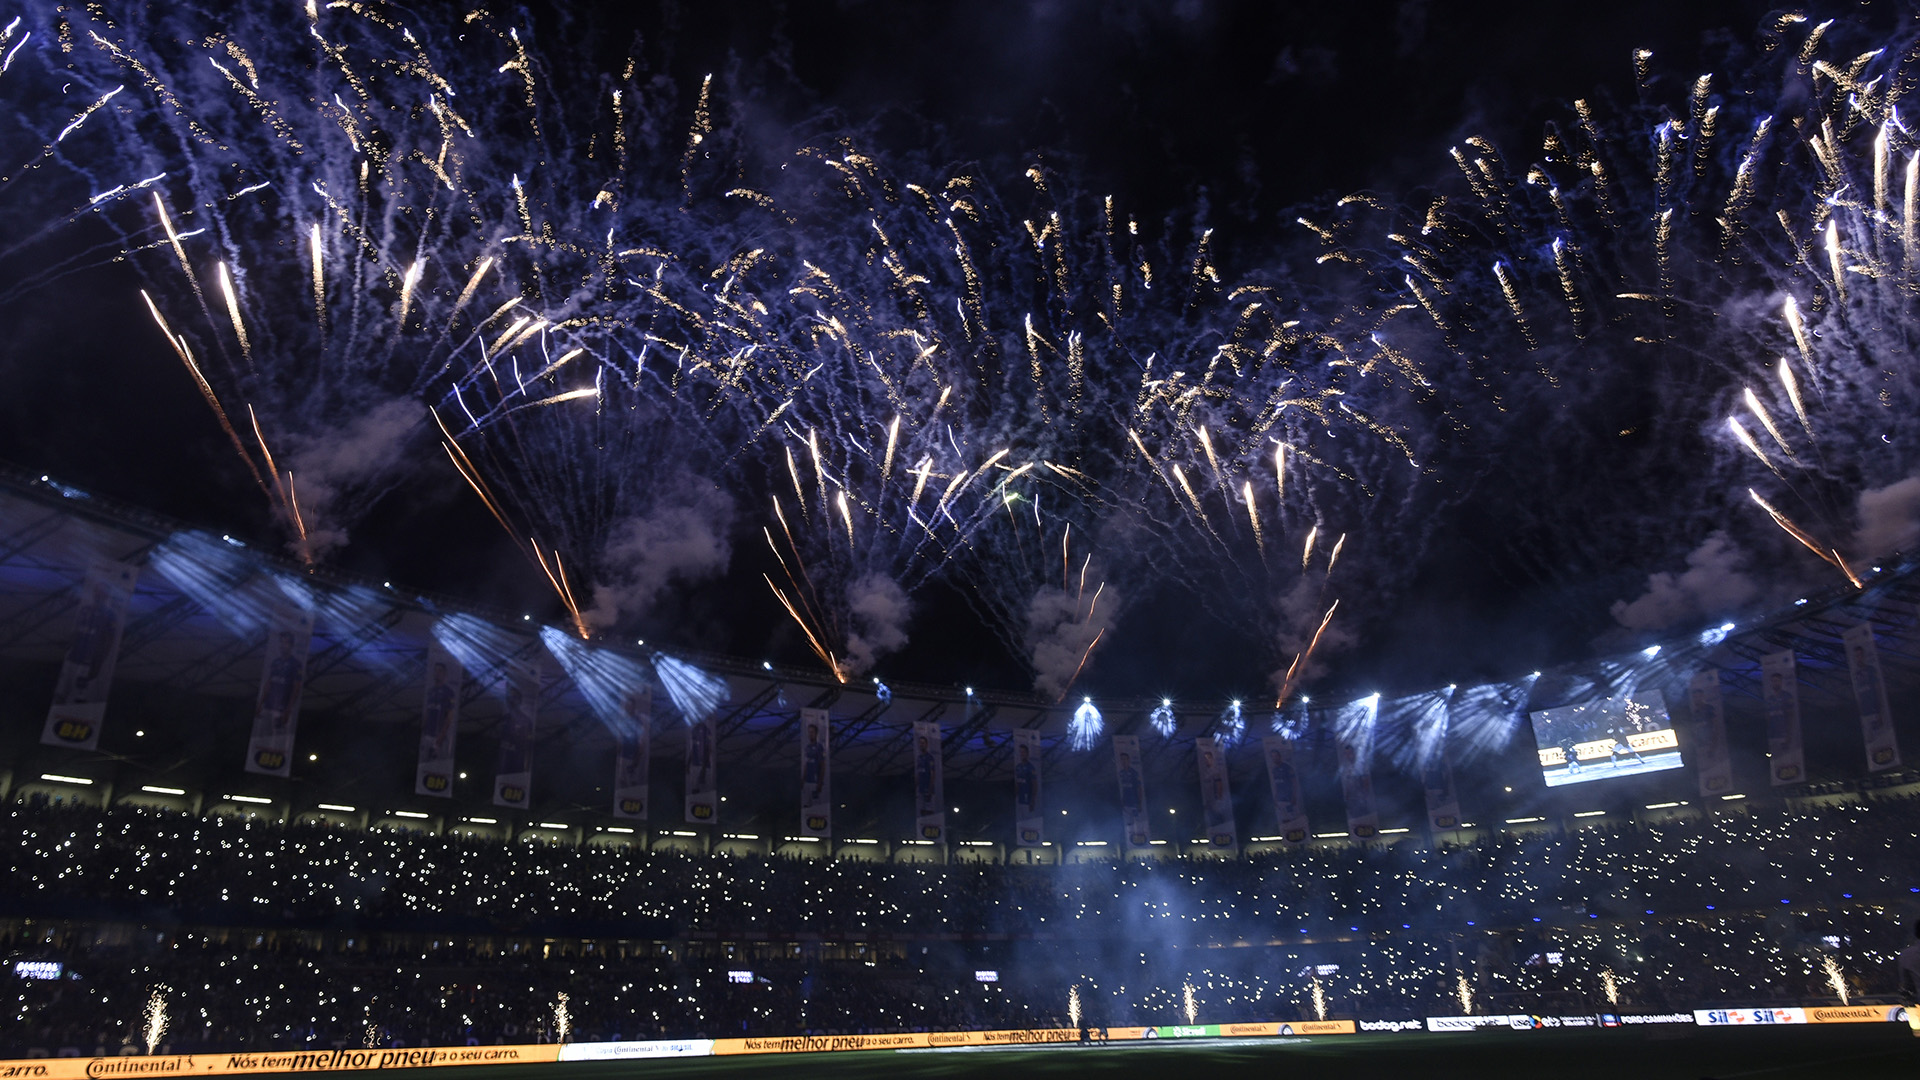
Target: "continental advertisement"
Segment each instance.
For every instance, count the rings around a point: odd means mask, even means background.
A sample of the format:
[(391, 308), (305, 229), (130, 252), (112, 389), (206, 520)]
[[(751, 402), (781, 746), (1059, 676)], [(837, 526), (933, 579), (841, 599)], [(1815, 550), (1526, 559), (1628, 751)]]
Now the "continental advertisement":
[(48, 1058), (0, 1061), (0, 1077), (39, 1080), (94, 1080), (98, 1078), (133, 1078), (305, 1072), (351, 1071), (491, 1064), (538, 1063), (559, 1061), (561, 1048), (558, 1044), (435, 1048), (301, 1051), (188, 1055)]
[(1906, 1023), (1908, 1019), (1904, 1007), (1897, 1005), (1861, 1005), (1836, 1007), (1809, 1007), (1804, 1009), (1806, 1022), (1812, 1024), (1888, 1022)]

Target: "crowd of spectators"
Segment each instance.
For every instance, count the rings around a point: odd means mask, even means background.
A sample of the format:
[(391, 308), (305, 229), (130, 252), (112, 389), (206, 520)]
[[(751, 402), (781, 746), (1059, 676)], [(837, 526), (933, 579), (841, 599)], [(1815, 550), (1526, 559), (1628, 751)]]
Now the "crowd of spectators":
[[(1814, 809), (1759, 808), (1650, 823), (1496, 834), (1476, 844), (1312, 847), (1244, 857), (1042, 866), (743, 858), (408, 833), (28, 801), (7, 807), (0, 876), (0, 932), (18, 1015), (0, 1030), (0, 1056), (133, 1047), (147, 997), (160, 986), (172, 1020), (165, 1042), (179, 1050), (521, 1042), (558, 1037), (552, 1006), (567, 992), (571, 1039), (596, 1039), (1066, 1025), (1068, 988), (1078, 986), (1084, 1014), (1117, 1024), (1182, 1023), (1190, 985), (1201, 1022), (1529, 1011), (1688, 1010), (1705, 1005), (1833, 1002), (1890, 991), (1890, 966), (1920, 905), (1920, 801), (1883, 799)], [(59, 979), (15, 978), (18, 960), (62, 963)]]

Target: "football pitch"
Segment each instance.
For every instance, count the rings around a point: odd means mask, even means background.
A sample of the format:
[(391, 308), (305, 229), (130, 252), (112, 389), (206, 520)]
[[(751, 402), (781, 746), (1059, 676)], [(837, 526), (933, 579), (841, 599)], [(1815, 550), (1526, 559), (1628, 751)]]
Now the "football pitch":
[[(830, 1052), (751, 1056), (472, 1066), (463, 1080), (707, 1080), (711, 1078), (871, 1080), (1005, 1075), (1170, 1080), (1290, 1076), (1331, 1080), (1350, 1078), (1527, 1077), (1554, 1080), (1717, 1080), (1845, 1077), (1849, 1080), (1920, 1077), (1920, 1042), (1904, 1024), (1864, 1024), (1825, 1027), (1514, 1032), (1361, 1034), (1305, 1038), (1203, 1039), (1033, 1047)], [(397, 1080), (424, 1080), (420, 1069), (383, 1073)], [(444, 1079), (454, 1070), (434, 1069)]]

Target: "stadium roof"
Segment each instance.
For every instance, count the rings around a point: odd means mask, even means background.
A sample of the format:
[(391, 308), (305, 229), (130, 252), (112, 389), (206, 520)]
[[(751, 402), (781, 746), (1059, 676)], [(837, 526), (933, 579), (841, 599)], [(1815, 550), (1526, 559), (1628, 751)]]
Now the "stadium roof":
[[(85, 568), (100, 559), (145, 562), (124, 637), (109, 725), (121, 723), (137, 706), (192, 712), (196, 700), (228, 702), (237, 724), (258, 688), (266, 627), (248, 605), (301, 582), (316, 599), (317, 623), (303, 707), (302, 754), (313, 730), (335, 750), (397, 758), (411, 775), (411, 742), (417, 735), (427, 648), (435, 621), (455, 613), (484, 621), (513, 642), (508, 655), (544, 654), (536, 626), (508, 614), (296, 562), (76, 491), (48, 478), (0, 473), (0, 666), (50, 673), (68, 647)], [(721, 761), (751, 769), (786, 767), (797, 759), (799, 708), (828, 707), (836, 718), (836, 773), (875, 776), (905, 773), (915, 720), (941, 722), (948, 782), (999, 780), (1009, 775), (1013, 729), (1040, 730), (1050, 760), (1068, 752), (1066, 729), (1076, 698), (1061, 706), (1025, 693), (917, 685), (838, 684), (824, 674), (736, 658), (677, 652), (671, 654), (725, 680), (728, 694), (718, 709)], [(1760, 656), (1789, 648), (1798, 655), (1803, 703), (1809, 712), (1852, 710), (1852, 693), (1839, 634), (1863, 620), (1875, 624), (1891, 691), (1920, 684), (1913, 629), (1920, 620), (1920, 574), (1910, 565), (1867, 574), (1862, 589), (1841, 584), (1737, 629), (1713, 628), (1664, 647), (1551, 671), (1530, 685), (1523, 700), (1534, 709), (1650, 686), (1676, 690), (1693, 671), (1709, 665), (1723, 669), (1729, 698), (1758, 697)], [(612, 738), (576, 685), (557, 664), (546, 663), (537, 753), (606, 761)], [(468, 672), (460, 736), (490, 736), (503, 711), (496, 695), (507, 655), (489, 670)], [(1163, 770), (1189, 762), (1193, 738), (1213, 732), (1226, 701), (1175, 703), (1182, 725), (1157, 757)], [(1146, 732), (1155, 701), (1101, 699), (1109, 733)], [(659, 655), (650, 646), (595, 642), (646, 664)], [(660, 738), (655, 755), (674, 759), (684, 750), (679, 739)], [(221, 759), (238, 768), (240, 748), (229, 746)], [(1264, 729), (1263, 709), (1249, 711), (1251, 729)]]

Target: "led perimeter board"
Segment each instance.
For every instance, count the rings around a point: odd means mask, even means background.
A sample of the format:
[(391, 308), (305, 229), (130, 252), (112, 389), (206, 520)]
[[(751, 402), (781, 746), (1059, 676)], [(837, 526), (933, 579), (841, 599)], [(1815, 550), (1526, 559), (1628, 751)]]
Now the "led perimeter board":
[(1530, 714), (1545, 783), (1550, 787), (1681, 768), (1684, 763), (1663, 696), (1655, 689), (1617, 698), (1605, 698)]

